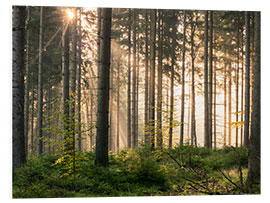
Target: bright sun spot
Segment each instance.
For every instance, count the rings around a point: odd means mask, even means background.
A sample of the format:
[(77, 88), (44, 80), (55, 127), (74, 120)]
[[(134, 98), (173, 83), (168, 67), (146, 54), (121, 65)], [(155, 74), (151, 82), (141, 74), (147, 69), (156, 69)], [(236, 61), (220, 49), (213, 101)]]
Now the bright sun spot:
[(66, 11), (68, 16), (70, 20), (74, 17), (74, 12), (72, 10), (68, 10)]

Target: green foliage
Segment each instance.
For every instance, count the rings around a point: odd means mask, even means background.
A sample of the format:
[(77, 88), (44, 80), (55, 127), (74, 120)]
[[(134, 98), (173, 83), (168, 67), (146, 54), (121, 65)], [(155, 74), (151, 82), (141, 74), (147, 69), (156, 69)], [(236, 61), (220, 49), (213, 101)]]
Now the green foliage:
[(134, 196), (157, 195), (177, 195), (212, 194), (238, 194), (246, 192), (241, 187), (241, 181), (239, 178), (239, 162), (242, 168), (241, 170), (244, 181), (247, 175), (247, 149), (227, 147), (222, 149), (214, 150), (206, 148), (197, 148), (189, 146), (182, 146), (174, 149), (161, 149), (151, 152), (149, 147), (140, 147), (134, 150), (123, 150), (115, 154), (110, 154), (108, 167), (95, 166), (94, 161), (94, 153), (90, 152), (76, 153), (76, 173), (69, 173), (67, 169), (68, 164), (56, 163), (60, 161), (62, 156), (45, 155), (29, 159), (25, 165), (14, 172), (13, 189), (13, 198), (69, 197), (88, 197), (111, 196)]

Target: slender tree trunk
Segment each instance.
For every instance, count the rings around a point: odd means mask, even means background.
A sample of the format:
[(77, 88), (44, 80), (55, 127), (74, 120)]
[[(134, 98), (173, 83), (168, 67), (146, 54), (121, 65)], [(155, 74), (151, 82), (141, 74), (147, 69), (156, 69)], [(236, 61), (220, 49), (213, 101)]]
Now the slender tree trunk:
[(155, 60), (156, 44), (155, 46), (156, 40), (156, 10), (152, 9), (154, 10), (151, 10), (151, 17), (150, 15), (151, 21), (151, 37), (150, 56), (150, 64), (151, 72), (150, 91), (149, 106), (150, 104), (149, 115), (149, 119), (150, 135), (151, 151), (154, 150), (155, 146)]
[(260, 55), (261, 57), (260, 51), (261, 47), (260, 46), (261, 41), (260, 38), (261, 31), (260, 30), (260, 12), (255, 12), (255, 58), (253, 70), (253, 77), (254, 81), (253, 84), (252, 105), (251, 134), (249, 144), (248, 168), (248, 173), (247, 182), (250, 192), (253, 192), (252, 189), (253, 184), (257, 184), (260, 183), (261, 174), (260, 171), (261, 170), (260, 163), (261, 156), (260, 155), (260, 141), (261, 143), (260, 134), (260, 125), (261, 127), (260, 118), (261, 117), (260, 110), (260, 74)]
[(228, 133), (228, 145), (231, 146), (231, 117), (232, 119), (231, 111), (232, 103), (231, 105), (232, 97), (231, 87), (232, 85), (232, 74), (231, 76), (232, 67), (231, 69), (232, 64), (231, 63), (233, 62), (229, 62), (228, 78), (229, 79), (228, 84), (229, 82), (228, 87), (228, 128), (229, 126)]
[(29, 150), (28, 146), (28, 142), (29, 116), (29, 86), (30, 74), (29, 70), (30, 62), (30, 53), (29, 55), (30, 49), (30, 37), (29, 30), (30, 12), (30, 7), (28, 6), (26, 7), (27, 15), (25, 28), (26, 32), (26, 41), (25, 66), (25, 74), (26, 78), (25, 83), (25, 92), (24, 111), (24, 117), (25, 115), (24, 123), (25, 121), (24, 126), (25, 146), (25, 154), (27, 158)]
[(148, 62), (149, 58), (148, 60), (148, 9), (145, 9), (145, 143), (148, 145), (150, 145), (149, 132), (149, 111), (148, 107), (149, 101), (148, 91), (149, 91), (148, 77), (149, 73)]
[(204, 42), (205, 43), (204, 46), (204, 145), (205, 147), (209, 147), (210, 146), (209, 141), (209, 120), (208, 101), (208, 11), (205, 11), (205, 17)]
[(70, 139), (68, 135), (70, 133), (68, 133), (70, 128), (69, 105), (69, 42), (70, 44), (69, 35), (69, 28), (70, 30), (68, 23), (67, 26), (64, 20), (63, 21), (63, 25), (65, 29), (65, 26), (67, 30), (63, 29), (63, 35), (64, 35), (62, 39), (62, 71), (63, 91), (62, 95), (63, 109), (63, 127), (65, 132), (64, 135), (65, 144), (64, 149), (64, 154), (68, 154), (71, 148), (70, 144), (68, 140)]
[(157, 147), (162, 148), (163, 139), (162, 136), (162, 70), (163, 44), (163, 40), (162, 31), (163, 33), (162, 24), (163, 24), (162, 19), (162, 15), (163, 15), (161, 10), (158, 11), (159, 16), (158, 27), (158, 88), (157, 107)]
[(38, 149), (38, 155), (41, 155), (43, 152), (43, 137), (42, 133), (43, 123), (43, 72), (42, 74), (43, 70), (43, 7), (40, 7), (40, 18), (39, 37), (39, 53), (38, 72), (38, 96), (37, 115), (37, 129)]
[(191, 145), (194, 146), (194, 143), (196, 147), (196, 141), (195, 143), (196, 137), (196, 123), (195, 110), (196, 112), (195, 105), (195, 65), (194, 46), (194, 42), (195, 26), (193, 22), (191, 22), (191, 52), (192, 74), (191, 72), (192, 76), (191, 82), (192, 84), (192, 94), (191, 98), (192, 102), (191, 107)]
[[(171, 90), (170, 104), (170, 116), (169, 139), (169, 148), (172, 148), (173, 146), (173, 121), (174, 97), (174, 71), (175, 59), (175, 55), (176, 37), (176, 30), (175, 23), (173, 23), (172, 26), (172, 41), (171, 58), (171, 82), (170, 86)], [(174, 12), (173, 15), (173, 22), (176, 22), (176, 17)]]
[(120, 126), (120, 114), (119, 116), (120, 112), (120, 58), (118, 59), (117, 70), (117, 133), (116, 142), (117, 150), (119, 150), (119, 136), (120, 132), (119, 134)]
[(25, 147), (24, 126), (24, 75), (24, 51), (25, 45), (24, 40), (25, 18), (25, 7), (17, 6), (13, 6), (13, 15), (12, 36), (12, 40), (13, 38), (12, 45), (13, 46), (12, 53), (12, 113), (12, 149), (13, 155), (12, 159), (13, 165), (13, 170), (22, 166), (26, 161)]
[(216, 82), (217, 84), (216, 73), (217, 71), (216, 60), (214, 60), (214, 77), (213, 75), (214, 79), (214, 117), (213, 115), (214, 121), (214, 128), (213, 126), (214, 133), (213, 131), (214, 137), (214, 149), (216, 149), (217, 145), (216, 127), (217, 126), (216, 123), (216, 116), (217, 118), (216, 109), (216, 96), (217, 86)]
[(113, 151), (114, 149), (114, 136), (113, 129), (114, 131), (113, 124), (113, 102), (114, 98), (113, 83), (114, 64), (114, 60), (112, 55), (111, 53), (111, 57), (110, 76), (110, 91), (109, 96), (110, 94), (109, 109), (109, 126), (110, 124), (109, 131), (109, 151)]
[(32, 96), (31, 103), (31, 155), (33, 155), (35, 146), (34, 145), (34, 99), (35, 97), (33, 84), (32, 83), (31, 96)]
[(239, 138), (238, 137), (238, 131), (239, 133), (238, 126), (238, 122), (239, 106), (239, 77), (240, 61), (240, 35), (239, 31), (240, 27), (239, 28), (240, 22), (240, 14), (238, 14), (238, 18), (237, 35), (237, 63), (236, 80), (236, 144), (235, 144), (237, 148), (239, 144), (238, 143)]
[(213, 99), (213, 11), (210, 11), (210, 24), (209, 49), (209, 108), (208, 106), (209, 118), (208, 122), (209, 124), (209, 134), (208, 139), (209, 137), (208, 145), (209, 143), (209, 148), (212, 148), (212, 117)]
[(133, 79), (132, 90), (132, 123), (133, 133), (132, 148), (134, 149), (136, 146), (137, 141), (136, 140), (137, 135), (136, 134), (136, 85), (137, 81), (136, 74), (136, 66), (137, 68), (136, 59), (136, 23), (136, 9), (133, 9), (133, 29), (132, 27), (133, 33), (133, 67), (133, 71), (132, 75)]
[(185, 110), (184, 112), (185, 106), (185, 46), (186, 36), (185, 38), (186, 32), (186, 11), (184, 11), (184, 15), (183, 36), (183, 45), (182, 62), (182, 75), (181, 79), (182, 83), (181, 102), (181, 111), (180, 128), (180, 145), (183, 145), (184, 139), (184, 118)]
[(78, 129), (78, 150), (81, 151), (82, 151), (82, 146), (81, 121), (81, 70), (82, 60), (81, 56), (82, 52), (82, 35), (81, 18), (81, 14), (82, 10), (80, 7), (79, 12), (79, 18), (78, 16), (79, 21), (79, 25), (78, 29), (79, 33), (78, 38), (78, 73), (78, 87), (77, 92), (78, 96), (77, 100), (78, 110), (78, 124), (79, 122)]
[[(225, 62), (224, 67), (224, 146), (226, 146), (227, 142), (227, 62)], [(226, 57), (226, 54), (225, 55)]]
[(128, 119), (127, 126), (127, 130), (128, 134), (127, 139), (127, 144), (128, 148), (131, 148), (131, 23), (132, 25), (131, 18), (131, 9), (129, 9), (129, 17), (128, 22), (129, 20), (128, 38), (128, 80), (127, 97), (127, 121)]
[(245, 12), (245, 24), (246, 32), (245, 45), (246, 49), (245, 56), (245, 64), (246, 68), (245, 73), (245, 112), (244, 131), (244, 146), (247, 147), (248, 147), (249, 137), (249, 129), (250, 111), (250, 24), (250, 16), (249, 12)]
[[(242, 30), (242, 35), (241, 40), (242, 38), (242, 43), (241, 48), (242, 46), (241, 55), (241, 59), (242, 57), (241, 62), (241, 121), (243, 124), (244, 120), (243, 121), (244, 113), (244, 74), (245, 76), (244, 71), (244, 34)], [(241, 146), (243, 146), (244, 129), (244, 126), (241, 126), (241, 139), (240, 137)]]
[(98, 72), (98, 79), (99, 77), (98, 85), (98, 104), (97, 125), (96, 151), (95, 158), (95, 164), (97, 165), (108, 166), (108, 120), (109, 100), (110, 64), (111, 34), (112, 8), (102, 8), (101, 14), (102, 18), (100, 38), (100, 59), (102, 60), (100, 64), (100, 68)]
[(74, 16), (72, 20), (72, 52), (71, 63), (72, 61), (71, 70), (71, 96), (70, 115), (71, 123), (72, 139), (71, 144), (70, 142), (72, 148), (73, 158), (75, 160), (75, 117), (75, 113), (76, 99), (75, 101), (76, 95), (76, 84), (77, 64), (77, 21), (77, 9), (75, 8), (73, 9), (74, 15)]

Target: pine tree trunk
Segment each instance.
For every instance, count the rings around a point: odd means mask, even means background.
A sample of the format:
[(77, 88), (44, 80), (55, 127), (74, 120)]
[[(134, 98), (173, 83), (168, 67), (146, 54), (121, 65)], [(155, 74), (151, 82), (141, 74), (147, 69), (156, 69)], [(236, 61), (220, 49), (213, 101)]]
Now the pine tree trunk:
[(196, 112), (195, 105), (195, 67), (194, 60), (195, 62), (194, 49), (194, 42), (195, 26), (193, 22), (191, 22), (191, 56), (192, 74), (191, 72), (192, 76), (191, 82), (192, 84), (192, 93), (191, 98), (192, 102), (191, 107), (191, 145), (194, 146), (194, 143), (196, 147), (196, 123), (195, 110)]
[(260, 182), (260, 169), (261, 171), (260, 162), (260, 158), (261, 160), (260, 153), (260, 140), (261, 142), (260, 135), (260, 124), (261, 126), (260, 119), (261, 116), (260, 111), (260, 75), (260, 71), (261, 67), (260, 62), (260, 55), (261, 57), (260, 51), (261, 47), (260, 46), (261, 41), (260, 38), (261, 31), (260, 30), (260, 12), (255, 12), (255, 57), (253, 71), (253, 80), (254, 78), (253, 86), (252, 101), (252, 105), (251, 134), (248, 149), (249, 147), (248, 166), (248, 173), (247, 182), (250, 192), (253, 192), (252, 189), (253, 184), (259, 184)]
[[(172, 148), (173, 146), (173, 120), (174, 102), (174, 71), (175, 59), (175, 55), (176, 37), (176, 30), (175, 23), (173, 23), (172, 26), (172, 41), (171, 58), (171, 82), (170, 86), (171, 90), (170, 101), (170, 121), (169, 126), (170, 124), (169, 131), (169, 148)], [(176, 20), (176, 17), (174, 12), (173, 14), (173, 22), (177, 21)]]
[(42, 142), (43, 137), (42, 133), (43, 123), (43, 7), (40, 7), (40, 18), (39, 37), (39, 52), (38, 71), (38, 94), (37, 113), (37, 129), (38, 149), (38, 155), (41, 155), (43, 152), (43, 140)]
[[(227, 142), (227, 62), (225, 62), (224, 67), (224, 146), (226, 146)], [(225, 55), (226, 57), (226, 52)]]
[[(245, 76), (244, 71), (244, 34), (242, 30), (242, 35), (241, 37), (242, 41), (241, 48), (242, 46), (241, 55), (241, 122), (244, 122), (243, 118), (244, 116), (244, 74)], [(240, 137), (241, 146), (243, 146), (244, 129), (243, 125), (242, 127), (241, 125), (241, 139)]]
[(13, 9), (12, 40), (13, 38), (12, 45), (13, 46), (12, 53), (12, 113), (12, 146), (13, 158), (12, 156), (13, 169), (21, 167), (26, 161), (25, 147), (24, 126), (24, 75), (24, 51), (25, 45), (24, 40), (25, 18), (25, 7), (18, 6), (14, 6)]
[(120, 58), (118, 59), (117, 70), (117, 129), (116, 144), (117, 149), (118, 151), (120, 146), (119, 143), (120, 145), (119, 140), (119, 136), (120, 132), (119, 134), (120, 126), (120, 114), (119, 116), (120, 112)]
[(231, 65), (232, 67), (231, 63), (233, 62), (229, 62), (228, 78), (229, 79), (228, 84), (229, 82), (228, 87), (228, 128), (229, 126), (228, 133), (228, 145), (231, 146), (231, 117), (232, 119), (231, 111), (232, 103), (231, 105), (232, 101), (232, 93), (231, 91), (232, 87), (231, 89), (232, 83), (232, 77), (231, 72), (232, 70)]
[(236, 80), (236, 138), (235, 136), (236, 140), (236, 146), (237, 148), (239, 144), (238, 141), (239, 140), (238, 135), (239, 130), (238, 129), (238, 123), (239, 107), (239, 77), (240, 61), (240, 35), (239, 31), (240, 27), (239, 24), (240, 26), (240, 14), (238, 14), (238, 18), (237, 35), (237, 63)]
[(185, 110), (184, 112), (185, 106), (185, 46), (186, 36), (185, 38), (186, 32), (186, 11), (184, 11), (184, 15), (183, 36), (183, 45), (182, 62), (182, 75), (181, 79), (182, 83), (181, 102), (181, 111), (180, 128), (180, 145), (183, 145), (184, 141), (184, 118)]
[(25, 149), (25, 154), (27, 158), (29, 152), (28, 141), (29, 122), (29, 93), (30, 73), (29, 69), (30, 63), (30, 35), (29, 30), (30, 12), (30, 8), (28, 5), (26, 8), (27, 16), (25, 28), (26, 32), (26, 41), (25, 64), (25, 78), (26, 76), (25, 83), (25, 92), (24, 111), (24, 117), (25, 115), (24, 123), (24, 128), (25, 144), (26, 148)]
[(136, 66), (137, 68), (136, 59), (136, 9), (133, 9), (133, 29), (132, 27), (133, 33), (133, 62), (132, 67), (133, 65), (132, 79), (133, 77), (132, 82), (133, 82), (132, 85), (132, 127), (133, 131), (132, 140), (132, 148), (134, 149), (136, 146), (136, 136), (137, 138), (136, 131), (136, 85), (137, 81), (136, 74)]
[(63, 31), (62, 46), (62, 75), (63, 91), (62, 95), (63, 109), (63, 128), (65, 132), (64, 135), (65, 144), (64, 148), (64, 152), (65, 154), (69, 153), (69, 151), (71, 147), (69, 143), (68, 142), (69, 138), (68, 134), (70, 121), (68, 120), (70, 119), (69, 114), (69, 42), (70, 44), (69, 35), (69, 25), (67, 24), (63, 21), (63, 25), (64, 27)]
[(79, 21), (79, 25), (78, 29), (79, 33), (78, 38), (78, 73), (78, 83), (77, 92), (78, 96), (77, 100), (78, 112), (78, 124), (79, 122), (78, 129), (78, 150), (81, 151), (82, 151), (82, 146), (81, 121), (81, 70), (82, 60), (81, 56), (82, 52), (82, 35), (81, 18), (81, 14), (82, 10), (80, 7), (79, 12), (79, 18), (78, 16)]
[(77, 65), (77, 10), (75, 7), (73, 10), (74, 14), (74, 16), (72, 20), (72, 54), (71, 63), (72, 61), (71, 70), (71, 96), (70, 115), (71, 123), (72, 139), (71, 143), (73, 155), (75, 156), (75, 113), (76, 99), (75, 101), (76, 95), (76, 83)]
[(208, 101), (208, 11), (205, 11), (205, 17), (204, 42), (205, 43), (204, 46), (204, 145), (205, 147), (209, 147), (209, 125), (208, 118), (209, 120)]
[(148, 60), (148, 9), (145, 9), (145, 143), (148, 145), (150, 145), (149, 132), (149, 108), (148, 110), (149, 104), (149, 90), (148, 77), (149, 73), (148, 62), (149, 58)]
[(96, 145), (95, 164), (97, 165), (108, 166), (108, 121), (109, 99), (110, 69), (110, 65), (111, 33), (112, 8), (102, 8), (101, 14), (102, 18), (101, 26), (100, 41), (100, 60), (101, 58), (100, 68), (98, 72), (98, 97), (97, 130)]
[(162, 12), (160, 9), (158, 12), (159, 16), (158, 27), (158, 87), (157, 106), (157, 147), (162, 148), (162, 141), (163, 143), (162, 134), (162, 66), (163, 48), (163, 40), (162, 31), (163, 33), (162, 26), (163, 22), (162, 21)]
[(150, 56), (150, 61), (151, 75), (150, 86), (149, 109), (149, 118), (150, 136), (150, 143), (151, 143), (150, 147), (151, 151), (154, 150), (155, 146), (155, 60), (156, 44), (155, 46), (156, 40), (156, 10), (152, 9), (154, 10), (151, 10), (151, 17), (150, 15), (151, 23), (151, 37)]
[(128, 131), (127, 140), (127, 144), (128, 148), (131, 148), (131, 22), (131, 9), (129, 9), (129, 17), (128, 22), (129, 20), (128, 38), (128, 79), (127, 96), (127, 121), (128, 119), (127, 126), (127, 133)]
[(249, 129), (250, 111), (250, 24), (250, 16), (249, 12), (245, 12), (245, 27), (246, 31), (245, 44), (245, 51), (246, 49), (245, 56), (245, 68), (246, 66), (245, 75), (245, 111), (244, 130), (244, 146), (247, 147), (248, 147), (249, 137)]
[(114, 60), (113, 56), (111, 56), (110, 77), (110, 89), (109, 96), (110, 94), (109, 109), (109, 151), (113, 151), (114, 149), (114, 137), (113, 128), (114, 130), (113, 123), (113, 103), (114, 99), (113, 82), (114, 64)]
[(209, 148), (212, 148), (212, 117), (213, 99), (213, 11), (210, 11), (210, 27), (209, 46), (209, 108), (208, 106), (209, 117), (208, 121), (209, 125), (209, 129), (208, 136), (209, 140), (208, 142)]

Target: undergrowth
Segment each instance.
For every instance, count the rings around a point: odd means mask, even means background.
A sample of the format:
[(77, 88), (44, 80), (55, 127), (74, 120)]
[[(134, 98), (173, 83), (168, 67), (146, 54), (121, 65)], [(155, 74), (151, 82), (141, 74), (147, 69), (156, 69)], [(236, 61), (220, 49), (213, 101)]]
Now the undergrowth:
[(246, 193), (243, 184), (247, 174), (247, 168), (248, 154), (245, 148), (226, 148), (215, 150), (204, 148), (196, 148), (188, 146), (184, 146), (169, 150), (166, 149), (150, 152), (148, 148), (142, 147), (135, 150), (124, 150), (109, 156), (109, 166), (105, 167), (95, 166), (93, 152), (89, 152), (77, 153), (77, 158), (76, 173), (68, 173), (64, 164), (56, 164), (60, 157), (47, 154), (29, 159), (24, 166), (14, 171), (13, 178), (13, 198), (42, 198), (65, 197), (87, 197), (130, 196), (148, 196), (155, 195), (159, 196), (172, 195), (233, 194), (241, 194)]

